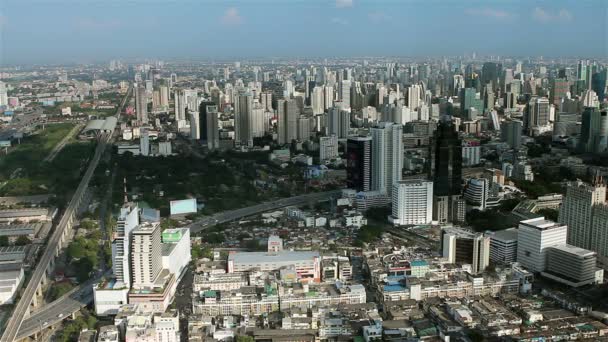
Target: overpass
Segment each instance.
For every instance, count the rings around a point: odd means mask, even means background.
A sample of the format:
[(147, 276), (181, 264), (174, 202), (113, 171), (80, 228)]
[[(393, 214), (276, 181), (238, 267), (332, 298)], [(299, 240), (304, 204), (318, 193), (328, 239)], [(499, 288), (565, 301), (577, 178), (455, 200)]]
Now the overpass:
[[(14, 309), (3, 334), (0, 340), (2, 342), (10, 342), (14, 341), (25, 319), (30, 314), (32, 307), (37, 307), (39, 299), (42, 295), (44, 286), (48, 283), (48, 278), (54, 270), (55, 263), (55, 259), (63, 248), (68, 244), (71, 235), (72, 227), (76, 220), (77, 210), (79, 208), (94, 172), (106, 148), (113, 135), (107, 133), (103, 133), (99, 136), (98, 144), (94, 154), (85, 173), (71, 199), (62, 217), (48, 241), (46, 247), (35, 268), (28, 283), (26, 288)], [(116, 117), (120, 117), (120, 112), (130, 94), (131, 88), (129, 89), (117, 111)]]

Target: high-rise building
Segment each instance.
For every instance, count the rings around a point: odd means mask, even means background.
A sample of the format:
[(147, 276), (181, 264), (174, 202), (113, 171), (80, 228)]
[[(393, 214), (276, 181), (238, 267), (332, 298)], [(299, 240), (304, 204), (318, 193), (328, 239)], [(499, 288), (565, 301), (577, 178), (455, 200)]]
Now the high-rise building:
[(455, 124), (449, 119), (444, 117), (439, 123), (431, 143), (429, 145), (429, 156), (430, 164), (428, 169), (429, 173), (429, 179), (433, 181), (434, 185), (434, 196), (445, 196), (460, 195), (462, 188), (462, 141), (458, 134)]
[(297, 123), (298, 131), (297, 135), (298, 141), (300, 141), (304, 142), (309, 140), (311, 135), (312, 129), (314, 127), (314, 123), (313, 118), (303, 115), (301, 115), (298, 119)]
[(420, 107), (423, 102), (421, 99), (423, 90), (421, 86), (418, 84), (414, 84), (407, 88), (407, 107), (411, 109), (411, 110), (415, 110), (419, 107)]
[(238, 95), (238, 103), (235, 107), (235, 124), (234, 122), (235, 130), (235, 142), (245, 146), (253, 146), (253, 132), (252, 122), (253, 100), (253, 95), (249, 93)]
[(206, 105), (206, 139), (207, 147), (210, 151), (219, 148), (219, 117), (218, 109), (217, 105)]
[(429, 144), (429, 163), (428, 167), (429, 179), (433, 181), (434, 187), (433, 219), (441, 223), (462, 221), (464, 218), (464, 211), (466, 203), (460, 198), (462, 190), (462, 141), (459, 137), (454, 123), (447, 117), (443, 117), (440, 121), (435, 132), (434, 136)]
[(393, 183), (392, 200), (392, 215), (389, 220), (395, 225), (406, 225), (429, 224), (432, 220), (432, 211), (433, 186), (432, 182), (424, 180), (403, 180)]
[[(217, 106), (214, 102), (208, 101), (202, 101), (198, 108), (198, 120), (194, 120), (200, 125), (198, 130), (199, 134), (201, 140), (206, 141), (208, 138), (207, 117), (209, 114), (209, 106), (213, 106), (215, 110), (215, 115), (217, 115)], [(192, 126), (192, 121), (191, 124)]]
[(162, 255), (161, 232), (161, 226), (157, 223), (141, 224), (131, 232), (131, 258), (132, 284), (133, 288), (139, 289), (153, 286), (157, 277), (160, 273), (162, 268)]
[(201, 126), (200, 121), (200, 116), (198, 111), (196, 111), (188, 113), (190, 124), (190, 138), (193, 140), (198, 140), (201, 138), (201, 134), (200, 130)]
[(524, 114), (524, 122), (525, 130), (529, 135), (533, 135), (534, 129), (541, 128), (549, 124), (550, 116), (550, 107), (549, 100), (543, 97), (533, 96), (529, 101), (526, 107)]
[(487, 62), (483, 64), (482, 69), (481, 81), (482, 85), (491, 84), (493, 89), (499, 89), (499, 81), (502, 74), (502, 65), (498, 63), (492, 62)]
[(490, 259), (493, 263), (508, 264), (515, 262), (517, 259), (517, 249), (518, 231), (515, 227), (503, 230), (497, 231), (490, 233)]
[(263, 106), (254, 100), (253, 108), (251, 114), (251, 119), (252, 137), (254, 138), (263, 137), (266, 131), (266, 121), (265, 110)]
[(338, 139), (336, 135), (331, 135), (329, 136), (321, 137), (319, 141), (320, 162), (328, 161), (334, 159), (338, 157)]
[(141, 124), (148, 124), (147, 97), (146, 88), (138, 84), (137, 84), (135, 88), (135, 97), (136, 97), (135, 101), (136, 107), (137, 121)]
[(501, 140), (506, 143), (512, 148), (517, 150), (521, 147), (522, 143), (522, 135), (523, 123), (518, 120), (509, 120), (501, 123)]
[(334, 106), (328, 110), (328, 135), (336, 135), (340, 139), (346, 138), (348, 136), (350, 129), (350, 112), (344, 109), (344, 105), (343, 102), (336, 101)]
[(282, 100), (277, 101), (278, 110), (277, 108), (278, 116), (278, 141), (281, 145), (289, 143), (297, 139), (297, 120), (299, 116), (298, 106), (294, 99), (286, 99)]
[(272, 105), (272, 92), (262, 92), (260, 95), (260, 102), (262, 105), (265, 111), (271, 111), (273, 110)]
[(115, 231), (113, 235), (112, 246), (112, 267), (114, 275), (117, 281), (124, 285), (124, 287), (129, 288), (131, 282), (130, 271), (130, 239), (131, 233), (139, 224), (139, 210), (137, 206), (125, 203), (125, 204), (120, 210), (116, 225)]
[(323, 87), (319, 86), (315, 86), (312, 90), (311, 99), (311, 105), (313, 113), (313, 115), (322, 114), (323, 114), (325, 110), (324, 105), (324, 96)]
[(606, 227), (608, 224), (598, 225), (598, 218), (605, 218), (602, 214), (603, 207), (606, 203), (607, 188), (603, 183), (599, 182), (593, 185), (579, 181), (568, 183), (566, 194), (559, 212), (559, 222), (568, 226), (568, 243), (575, 246), (596, 251), (603, 255), (608, 255), (608, 247), (603, 248), (603, 252), (597, 248), (599, 243), (605, 243), (608, 239), (608, 231)]
[(556, 78), (552, 80), (551, 99), (551, 103), (555, 105), (557, 109), (560, 107), (562, 99), (566, 98), (566, 96), (569, 91), (569, 81), (564, 78)]
[(542, 273), (543, 276), (573, 287), (578, 287), (591, 284), (601, 283), (603, 279), (603, 270), (598, 270), (596, 265), (597, 261), (597, 254), (589, 250), (569, 245), (561, 245), (547, 248), (546, 257), (547, 258), (545, 269)]
[(150, 154), (150, 144), (149, 133), (147, 129), (142, 129), (140, 135), (140, 154), (143, 156), (149, 156)]
[(451, 227), (442, 229), (441, 246), (442, 255), (450, 263), (455, 263), (463, 265), (471, 265), (471, 274), (477, 274), (482, 273), (489, 264), (490, 256), (490, 238), (481, 233), (476, 233), (459, 228)]
[(568, 227), (566, 225), (558, 224), (543, 217), (539, 217), (519, 222), (518, 238), (517, 261), (528, 270), (532, 272), (543, 272), (546, 268), (546, 256), (548, 248), (566, 244)]
[(462, 88), (459, 97), (461, 113), (461, 117), (470, 118), (470, 112), (473, 108), (476, 113), (483, 113), (483, 101), (475, 88), (467, 88)]
[(342, 101), (343, 105), (343, 109), (350, 109), (351, 105), (351, 101), (350, 97), (351, 91), (351, 81), (347, 80), (345, 80), (339, 83), (339, 100)]
[(582, 117), (582, 123), (578, 147), (579, 152), (593, 153), (601, 153), (608, 150), (608, 111), (590, 107), (586, 107), (583, 112)]
[(380, 191), (387, 194), (390, 199), (394, 184), (402, 179), (403, 159), (403, 125), (390, 122), (380, 122), (377, 127), (371, 128), (372, 142), (372, 190)]
[(8, 101), (7, 90), (6, 84), (4, 82), (0, 81), (0, 106), (4, 106), (8, 105)]
[(346, 161), (347, 183), (348, 188), (354, 189), (358, 191), (371, 191), (372, 173), (372, 137), (351, 137), (347, 139), (346, 156)]
[(470, 204), (475, 206), (481, 210), (485, 210), (487, 206), (488, 199), (490, 195), (490, 183), (488, 179), (484, 178), (471, 178), (467, 183), (466, 188), (464, 192), (464, 199)]

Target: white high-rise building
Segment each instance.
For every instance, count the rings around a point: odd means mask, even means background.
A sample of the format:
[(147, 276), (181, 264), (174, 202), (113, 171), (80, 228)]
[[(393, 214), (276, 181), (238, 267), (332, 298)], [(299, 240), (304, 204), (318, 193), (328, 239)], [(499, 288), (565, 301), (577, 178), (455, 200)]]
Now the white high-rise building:
[(130, 260), (129, 256), (130, 248), (130, 237), (131, 233), (139, 224), (139, 208), (135, 205), (132, 206), (125, 204), (120, 210), (112, 243), (112, 269), (117, 282), (124, 284), (124, 287), (128, 288), (131, 282), (130, 273)]
[(238, 95), (238, 102), (235, 106), (234, 124), (235, 128), (235, 142), (239, 143), (244, 146), (253, 146), (253, 126), (252, 122), (253, 102), (253, 95), (250, 93)]
[(387, 194), (392, 199), (391, 193), (393, 189), (393, 184), (402, 180), (403, 158), (402, 125), (389, 122), (380, 122), (378, 126), (371, 129), (372, 143), (372, 190), (380, 191)]
[(407, 95), (407, 99), (408, 103), (407, 107), (411, 109), (412, 110), (416, 110), (422, 103), (421, 99), (422, 89), (420, 85), (416, 84), (409, 86), (408, 88)]
[(321, 137), (319, 142), (320, 154), (320, 161), (322, 162), (334, 159), (338, 157), (338, 139), (336, 135), (331, 135), (329, 136)]
[(155, 281), (162, 269), (162, 254), (161, 229), (159, 223), (148, 223), (141, 224), (131, 232), (131, 259), (132, 281), (132, 287), (138, 289), (149, 287), (153, 287)]
[(340, 139), (345, 138), (348, 136), (350, 129), (350, 112), (344, 109), (344, 103), (336, 100), (335, 106), (331, 108), (328, 112), (328, 135), (336, 135)]
[(324, 96), (323, 87), (317, 86), (313, 88), (311, 96), (311, 105), (313, 113), (313, 115), (323, 114), (325, 110), (324, 105)]
[(343, 108), (349, 110), (351, 106), (351, 101), (350, 97), (351, 89), (351, 81), (347, 80), (343, 81), (339, 83), (340, 89), (339, 88), (340, 92), (339, 91), (340, 96), (340, 100), (343, 104)]
[(254, 106), (251, 113), (251, 119), (252, 137), (256, 138), (257, 137), (263, 137), (265, 133), (265, 111), (262, 105), (254, 101)]
[(189, 113), (190, 129), (190, 138), (193, 140), (198, 140), (201, 138), (200, 125), (200, 116), (198, 111), (194, 111)]
[(392, 216), (389, 218), (394, 225), (407, 225), (428, 224), (432, 222), (433, 186), (433, 182), (422, 180), (402, 180), (393, 183), (392, 200)]
[(160, 86), (159, 91), (160, 89), (160, 106), (165, 110), (169, 108), (169, 88), (166, 86)]
[(568, 243), (572, 245), (597, 252), (600, 260), (608, 266), (608, 202), (606, 201), (607, 189), (606, 185), (599, 181), (592, 185), (581, 181), (577, 181), (568, 183), (567, 192), (559, 212), (559, 222), (568, 226)]
[(212, 150), (219, 148), (219, 128), (218, 107), (215, 105), (207, 105), (207, 115), (205, 119), (207, 124), (206, 126), (207, 134), (207, 149)]
[(546, 258), (546, 252), (547, 248), (566, 244), (567, 240), (567, 233), (568, 227), (546, 219), (542, 217), (531, 219), (519, 222), (518, 236), (517, 261), (528, 270), (532, 272), (541, 272), (545, 270)]
[(0, 106), (8, 106), (8, 102), (7, 89), (6, 85), (4, 82), (0, 81)]
[(137, 119), (140, 124), (148, 124), (148, 117), (147, 104), (148, 100), (146, 90), (146, 88), (136, 83), (135, 92), (135, 99)]
[(278, 118), (278, 141), (281, 145), (290, 143), (297, 138), (298, 129), (297, 122), (299, 115), (298, 107), (295, 100), (291, 99), (287, 99), (283, 100), (278, 100), (277, 104), (278, 108), (277, 110)]
[(332, 107), (334, 103), (334, 88), (331, 86), (327, 86), (327, 85), (323, 87), (324, 97), (324, 109), (326, 110)]
[(464, 198), (468, 201), (467, 202), (478, 206), (479, 210), (485, 210), (487, 206), (487, 201), (490, 194), (490, 183), (488, 179), (484, 178), (473, 178), (468, 181), (464, 194)]

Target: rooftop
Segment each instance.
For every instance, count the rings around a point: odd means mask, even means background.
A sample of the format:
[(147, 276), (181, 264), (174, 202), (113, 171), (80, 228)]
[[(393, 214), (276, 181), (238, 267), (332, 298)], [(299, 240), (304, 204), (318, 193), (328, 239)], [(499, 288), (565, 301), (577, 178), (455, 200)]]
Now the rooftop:
[(505, 241), (517, 241), (518, 234), (518, 230), (515, 228), (510, 228), (506, 229), (497, 231), (492, 234), (492, 239), (500, 240)]
[(581, 257), (588, 257), (596, 255), (596, 252), (595, 252), (585, 249), (567, 244), (563, 245), (548, 247), (552, 249), (561, 251)]
[(276, 253), (262, 252), (241, 252), (231, 253), (228, 258), (236, 263), (253, 263), (276, 262), (280, 262), (284, 263), (291, 262), (297, 262), (303, 260), (312, 259), (319, 256), (319, 252), (313, 251), (281, 251)]
[(565, 227), (565, 226), (557, 223), (553, 221), (549, 220), (544, 217), (537, 217), (539, 218), (535, 218), (526, 220), (520, 222), (520, 225), (526, 226), (531, 228), (535, 228), (539, 230), (544, 230), (555, 229)]

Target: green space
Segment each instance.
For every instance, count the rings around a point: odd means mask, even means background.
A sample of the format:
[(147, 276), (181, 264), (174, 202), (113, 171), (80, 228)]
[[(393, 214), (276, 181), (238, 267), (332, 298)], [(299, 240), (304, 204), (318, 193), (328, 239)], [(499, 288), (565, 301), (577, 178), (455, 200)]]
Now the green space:
[[(277, 195), (290, 195), (293, 184), (288, 184), (278, 191), (261, 191), (252, 185), (258, 176), (259, 165), (255, 162), (265, 159), (256, 155), (249, 159), (241, 155), (237, 158), (232, 155), (221, 155), (217, 154), (204, 158), (183, 154), (165, 157), (151, 157), (135, 156), (129, 153), (121, 155), (114, 155), (113, 161), (117, 166), (114, 189), (122, 189), (124, 178), (127, 182), (127, 189), (131, 200), (137, 195), (136, 200), (146, 202), (149, 206), (160, 210), (161, 216), (165, 217), (169, 216), (169, 201), (190, 198), (196, 198), (204, 203), (205, 207), (198, 213), (207, 215), (217, 212), (249, 206), (268, 200)], [(123, 202), (124, 195), (122, 191), (113, 191), (113, 204), (119, 204)], [(290, 170), (281, 170), (286, 174)], [(195, 218), (192, 214), (188, 218)]]
[(53, 340), (63, 342), (74, 341), (78, 341), (78, 338), (81, 331), (87, 329), (95, 329), (97, 324), (97, 320), (94, 315), (90, 313), (85, 309), (81, 310), (82, 316), (77, 317), (76, 319), (67, 321), (59, 331), (55, 335)]
[(63, 203), (74, 189), (83, 172), (86, 168), (88, 159), (93, 155), (95, 144), (91, 142), (75, 142), (66, 145), (51, 162), (43, 162), (44, 159), (52, 150), (73, 128), (74, 124), (57, 124), (55, 125), (47, 125), (45, 129), (31, 136), (26, 137), (6, 155), (0, 155), (0, 196), (12, 196), (54, 193), (59, 203)]

